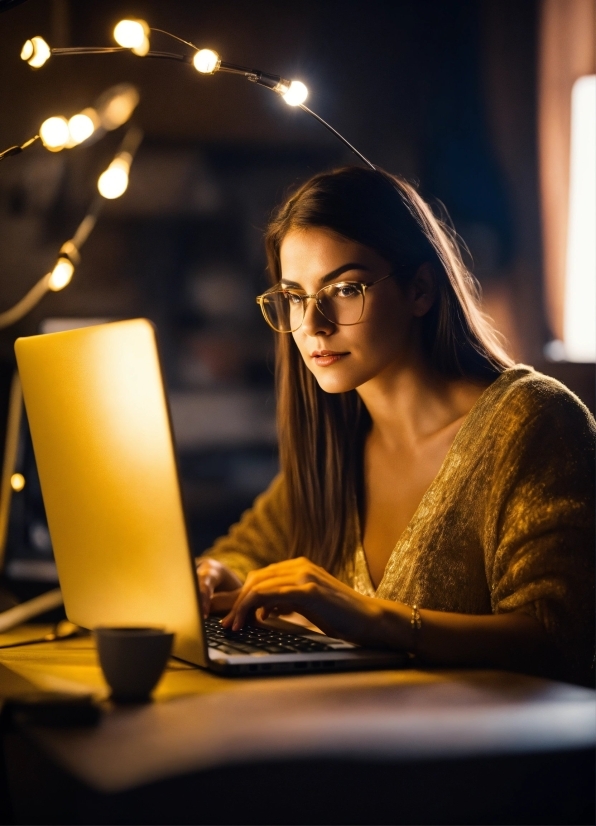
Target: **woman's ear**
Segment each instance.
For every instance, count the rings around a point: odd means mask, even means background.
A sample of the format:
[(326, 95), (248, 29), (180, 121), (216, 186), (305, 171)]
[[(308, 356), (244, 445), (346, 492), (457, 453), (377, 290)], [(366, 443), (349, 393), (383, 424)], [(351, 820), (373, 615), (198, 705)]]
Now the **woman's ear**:
[(437, 288), (436, 278), (431, 262), (424, 262), (418, 269), (411, 283), (411, 295), (413, 303), (413, 315), (416, 317), (422, 317), (430, 310), (436, 298)]

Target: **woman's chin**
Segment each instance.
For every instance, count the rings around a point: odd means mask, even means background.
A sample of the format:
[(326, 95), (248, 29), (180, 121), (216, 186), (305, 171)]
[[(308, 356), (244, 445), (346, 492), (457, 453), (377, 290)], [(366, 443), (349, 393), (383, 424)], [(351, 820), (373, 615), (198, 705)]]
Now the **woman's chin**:
[(313, 372), (320, 388), (325, 392), (331, 394), (345, 393), (355, 389), (359, 383), (354, 378), (345, 375), (331, 374), (326, 374), (321, 375), (321, 371)]

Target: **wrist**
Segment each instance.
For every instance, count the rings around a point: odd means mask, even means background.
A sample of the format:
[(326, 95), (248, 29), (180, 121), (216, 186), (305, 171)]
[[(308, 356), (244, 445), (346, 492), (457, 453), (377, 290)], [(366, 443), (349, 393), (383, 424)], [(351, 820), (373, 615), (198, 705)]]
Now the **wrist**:
[(369, 617), (370, 640), (367, 641), (366, 645), (394, 650), (411, 651), (413, 637), (411, 623), (412, 608), (404, 604), (375, 598), (365, 597), (368, 603), (367, 609)]

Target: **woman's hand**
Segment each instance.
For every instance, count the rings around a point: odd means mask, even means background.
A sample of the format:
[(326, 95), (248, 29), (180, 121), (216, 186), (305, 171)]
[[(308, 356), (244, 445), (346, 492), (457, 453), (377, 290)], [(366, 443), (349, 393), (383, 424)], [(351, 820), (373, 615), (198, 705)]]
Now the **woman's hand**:
[(251, 614), (258, 610), (260, 617), (298, 612), (328, 635), (369, 647), (415, 651), (421, 662), (449, 667), (462, 665), (496, 668), (556, 676), (558, 656), (541, 624), (531, 615), (519, 611), (493, 615), (465, 615), (426, 609), (420, 611), (422, 626), (414, 632), (411, 625), (412, 608), (403, 603), (363, 596), (305, 558), (298, 558), (270, 565), (250, 573), (244, 585), (237, 592), (225, 592), (229, 598), (235, 597), (231, 609), (221, 622), (227, 628), (240, 629)]
[(238, 576), (226, 566), (217, 560), (206, 557), (198, 561), (197, 574), (203, 612), (206, 618), (210, 613), (229, 611), (239, 593), (242, 583)]
[(232, 608), (222, 622), (225, 627), (237, 630), (241, 628), (249, 615), (259, 608), (261, 617), (298, 612), (304, 616), (328, 635), (371, 647), (383, 647), (387, 645), (385, 638), (384, 610), (382, 601), (363, 596), (306, 558), (302, 557), (274, 564), (250, 573), (239, 592)]

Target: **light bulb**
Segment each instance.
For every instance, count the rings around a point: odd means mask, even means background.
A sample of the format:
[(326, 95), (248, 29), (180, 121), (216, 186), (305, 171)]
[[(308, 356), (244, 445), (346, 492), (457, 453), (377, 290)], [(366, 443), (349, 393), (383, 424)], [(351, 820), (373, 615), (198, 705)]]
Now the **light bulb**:
[(293, 106), (297, 106), (303, 103), (306, 99), (308, 95), (308, 90), (304, 83), (294, 80), (290, 84), (286, 91), (281, 92), (283, 98), (288, 105)]
[(137, 47), (132, 48), (131, 51), (135, 54), (139, 56), (145, 56), (149, 52), (150, 48), (150, 42), (148, 37), (145, 37), (142, 43)]
[(20, 473), (14, 473), (11, 477), (10, 481), (12, 489), (16, 492), (22, 491), (25, 486), (25, 477)]
[(144, 20), (134, 19), (126, 19), (121, 21), (115, 26), (113, 34), (114, 38), (118, 44), (124, 48), (129, 48), (136, 54), (143, 57), (149, 50), (149, 34), (150, 30), (148, 25)]
[(138, 91), (132, 84), (124, 83), (116, 86), (112, 87), (102, 94), (96, 103), (97, 109), (102, 126), (107, 130), (114, 130), (128, 121), (139, 102), (140, 98)]
[(105, 199), (115, 199), (121, 196), (127, 190), (129, 179), (129, 173), (130, 163), (122, 157), (115, 158), (107, 169), (102, 173), (98, 180), (98, 191)]
[(71, 117), (68, 122), (68, 127), (71, 141), (70, 142), (75, 145), (83, 142), (89, 138), (94, 132), (98, 124), (99, 120), (97, 115), (93, 109), (87, 109), (82, 112)]
[(34, 68), (38, 68), (44, 65), (51, 56), (51, 51), (49, 46), (45, 40), (40, 36), (36, 36), (31, 39), (26, 41), (21, 51), (20, 57)]
[(48, 286), (52, 291), (60, 291), (70, 283), (74, 270), (74, 265), (68, 258), (60, 257), (56, 263), (50, 275)]
[(54, 152), (62, 150), (68, 144), (70, 139), (70, 135), (68, 123), (64, 117), (60, 116), (47, 118), (42, 124), (39, 131), (40, 137), (44, 146), (49, 150)]
[(200, 73), (211, 74), (218, 70), (221, 63), (221, 60), (219, 56), (215, 51), (208, 49), (201, 49), (194, 54), (193, 63), (195, 67)]

